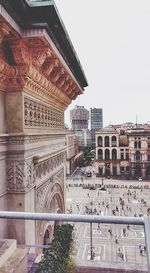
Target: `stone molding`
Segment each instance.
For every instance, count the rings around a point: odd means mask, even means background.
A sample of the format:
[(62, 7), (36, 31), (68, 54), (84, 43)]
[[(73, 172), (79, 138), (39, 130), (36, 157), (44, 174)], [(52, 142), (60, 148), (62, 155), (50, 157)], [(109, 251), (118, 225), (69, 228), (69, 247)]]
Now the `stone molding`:
[(32, 160), (20, 161), (7, 160), (7, 188), (8, 192), (24, 192), (30, 189), (34, 185), (33, 172), (33, 164)]
[[(5, 138), (8, 144), (27, 144), (41, 142), (50, 141), (55, 139), (55, 134), (44, 134), (40, 135), (36, 134), (31, 134), (33, 135), (10, 135)], [(58, 140), (58, 133), (56, 133), (57, 137)], [(65, 145), (65, 140), (64, 143), (63, 148)], [(62, 135), (64, 136), (63, 133), (62, 131)]]
[(64, 129), (64, 113), (57, 110), (51, 107), (49, 107), (39, 102), (37, 102), (29, 98), (25, 97), (24, 98), (24, 122), (25, 128), (42, 128), (60, 129)]

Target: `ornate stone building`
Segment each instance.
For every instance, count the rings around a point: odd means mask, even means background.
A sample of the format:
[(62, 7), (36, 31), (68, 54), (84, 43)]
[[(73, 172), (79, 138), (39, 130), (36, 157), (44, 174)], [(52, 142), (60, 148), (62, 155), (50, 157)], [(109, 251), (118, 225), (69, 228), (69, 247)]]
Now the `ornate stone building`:
[(106, 128), (97, 132), (96, 133), (96, 159), (97, 173), (100, 175), (112, 176), (116, 175), (121, 176), (128, 178), (132, 178), (137, 179), (141, 177), (144, 179), (150, 179), (150, 130), (145, 128), (122, 129), (118, 128), (119, 129), (110, 128)]
[(148, 129), (137, 128), (129, 130), (127, 132), (129, 140), (130, 154), (130, 163), (131, 173), (132, 177), (137, 177), (150, 178), (150, 130)]
[[(1, 210), (40, 212), (64, 212), (64, 196), (66, 169), (66, 142), (64, 126), (64, 112), (70, 103), (83, 91), (87, 84), (82, 68), (76, 55), (64, 26), (53, 1), (17, 0), (1, 1), (0, 10), (0, 41), (1, 45), (0, 50), (0, 206)], [(17, 238), (18, 243), (41, 244), (47, 242), (51, 239), (54, 223), (37, 222), (31, 221), (30, 224), (26, 221), (2, 220), (0, 223), (0, 230), (1, 238)]]
[(113, 128), (105, 128), (101, 130), (96, 132), (96, 171), (99, 175), (112, 176), (119, 176), (129, 172), (129, 152), (128, 141), (126, 136), (121, 136), (118, 131)]

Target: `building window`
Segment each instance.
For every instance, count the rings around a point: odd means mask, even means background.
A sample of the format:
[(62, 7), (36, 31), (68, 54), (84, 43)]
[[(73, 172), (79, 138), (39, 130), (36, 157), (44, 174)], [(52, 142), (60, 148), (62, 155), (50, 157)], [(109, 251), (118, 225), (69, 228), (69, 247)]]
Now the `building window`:
[(101, 160), (103, 159), (103, 153), (102, 149), (99, 149), (98, 152), (98, 159)]
[(118, 150), (114, 149), (112, 151), (112, 159), (115, 160), (117, 159), (117, 151)]
[(110, 158), (110, 153), (109, 149), (106, 149), (105, 152), (105, 160), (109, 160)]
[(121, 160), (124, 160), (124, 153), (121, 153)]
[(129, 153), (126, 153), (126, 160), (129, 160)]
[(105, 147), (109, 147), (110, 146), (109, 143), (109, 136), (105, 136)]
[(102, 141), (102, 137), (100, 135), (98, 138), (98, 146), (101, 147), (102, 147), (102, 143), (103, 145)]
[(137, 146), (137, 141), (135, 141), (134, 143), (134, 147), (136, 150)]
[(112, 140), (111, 138), (112, 142), (112, 146), (114, 147), (117, 146), (117, 140), (116, 136), (112, 136)]

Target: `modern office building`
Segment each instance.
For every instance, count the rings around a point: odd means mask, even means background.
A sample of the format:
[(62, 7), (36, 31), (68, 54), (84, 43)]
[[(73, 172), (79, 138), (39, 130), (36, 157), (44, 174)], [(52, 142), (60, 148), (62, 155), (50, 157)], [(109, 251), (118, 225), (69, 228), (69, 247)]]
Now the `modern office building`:
[(96, 148), (95, 147), (95, 132), (98, 130), (103, 128), (103, 109), (101, 108), (91, 108), (90, 111), (90, 117), (91, 133), (91, 141), (92, 149)]
[(91, 130), (93, 130), (102, 129), (103, 127), (103, 109), (101, 108), (90, 108), (90, 118)]

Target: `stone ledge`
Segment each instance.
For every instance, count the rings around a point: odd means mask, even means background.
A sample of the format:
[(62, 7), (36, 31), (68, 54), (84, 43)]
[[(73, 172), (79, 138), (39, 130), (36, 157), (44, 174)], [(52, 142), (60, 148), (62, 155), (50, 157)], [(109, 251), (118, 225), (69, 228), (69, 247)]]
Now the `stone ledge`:
[(16, 245), (16, 240), (0, 240), (0, 267), (8, 260), (15, 251), (17, 246)]
[(21, 249), (17, 248), (8, 260), (6, 261), (4, 265), (0, 267), (0, 273), (27, 273), (27, 256), (26, 249)]

